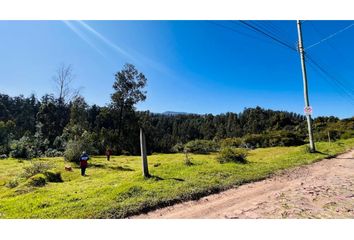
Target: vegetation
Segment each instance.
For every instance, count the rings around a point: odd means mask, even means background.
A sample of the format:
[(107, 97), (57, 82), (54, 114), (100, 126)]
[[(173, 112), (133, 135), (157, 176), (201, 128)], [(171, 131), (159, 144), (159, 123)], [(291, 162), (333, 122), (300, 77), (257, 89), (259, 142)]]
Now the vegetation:
[[(307, 140), (305, 116), (290, 112), (267, 110), (260, 107), (244, 109), (241, 113), (229, 113), (217, 115), (208, 114), (204, 115), (192, 114), (164, 114), (136, 111), (135, 105), (146, 99), (145, 87), (147, 83), (146, 77), (131, 64), (125, 64), (122, 69), (116, 73), (112, 86), (114, 91), (111, 97), (111, 103), (103, 107), (95, 105), (89, 106), (83, 97), (77, 91), (70, 88), (70, 84), (74, 79), (73, 68), (69, 66), (61, 65), (53, 78), (58, 90), (56, 94), (46, 94), (39, 100), (33, 95), (27, 97), (21, 96), (11, 97), (5, 94), (0, 94), (0, 155), (5, 154), (17, 158), (28, 159), (45, 156), (49, 157), (64, 156), (69, 161), (77, 161), (79, 154), (83, 149), (92, 154), (104, 154), (107, 148), (112, 149), (113, 154), (136, 155), (140, 154), (139, 135), (139, 130), (142, 126), (145, 131), (148, 155), (154, 152), (168, 153), (173, 152), (182, 152), (185, 148), (189, 151), (197, 153), (206, 153), (213, 152), (224, 146), (250, 148), (280, 146), (295, 146), (304, 144)], [(354, 117), (341, 120), (335, 117), (319, 117), (313, 120), (315, 141), (331, 141), (350, 138), (354, 137)]]
[(185, 144), (184, 149), (188, 152), (192, 153), (207, 154), (211, 152), (216, 152), (218, 149), (218, 144), (213, 141), (207, 140), (194, 140)]
[(63, 182), (61, 175), (61, 172), (60, 172), (56, 170), (48, 170), (44, 172), (45, 177), (48, 182)]
[(27, 183), (29, 186), (37, 187), (41, 187), (45, 185), (46, 183), (46, 179), (44, 175), (42, 174), (37, 174), (29, 178), (29, 181), (28, 179)]
[[(149, 156), (151, 178), (145, 180), (141, 174), (141, 159), (137, 156), (112, 156), (110, 161), (106, 161), (105, 156), (93, 156), (89, 162), (88, 177), (81, 177), (77, 166), (73, 165), (73, 171), (63, 171), (66, 164), (61, 157), (33, 159), (32, 163), (45, 163), (54, 164), (54, 171), (61, 171), (63, 182), (50, 182), (46, 180), (46, 184), (41, 187), (34, 187), (27, 184), (27, 179), (17, 177), (25, 168), (32, 165), (29, 161), (18, 161), (12, 158), (1, 160), (0, 169), (0, 218), (120, 218), (186, 200), (194, 199), (248, 182), (265, 178), (276, 171), (309, 163), (335, 155), (348, 149), (354, 147), (354, 139), (347, 139), (329, 143), (325, 142), (316, 143), (318, 153), (306, 153), (307, 145), (287, 147), (260, 148), (249, 151), (247, 158), (248, 164), (240, 164), (232, 162), (221, 164), (216, 160), (219, 154), (190, 154), (193, 158), (193, 165), (185, 166), (185, 154), (181, 153), (173, 154), (157, 154)], [(14, 178), (18, 178), (18, 185), (11, 188), (5, 187)]]
[(32, 163), (31, 164), (26, 166), (23, 168), (23, 172), (21, 175), (21, 177), (25, 178), (29, 178), (40, 173), (45, 173), (45, 172), (53, 167), (53, 164), (50, 162), (37, 161)]
[(221, 163), (233, 162), (240, 163), (247, 163), (247, 162), (246, 158), (248, 154), (247, 150), (240, 148), (239, 148), (226, 147), (221, 149), (219, 155), (217, 156), (217, 160)]
[[(70, 88), (70, 83), (74, 80), (72, 66), (61, 65), (53, 78), (58, 89), (57, 94), (46, 94), (39, 99), (32, 95), (28, 97), (0, 94), (0, 204), (0, 217), (11, 218), (119, 218), (176, 202), (195, 198), (247, 182), (263, 178), (278, 170), (309, 163), (344, 151), (348, 148), (354, 146), (354, 117), (341, 120), (335, 117), (317, 117), (313, 122), (315, 140), (326, 141), (317, 144), (318, 152), (313, 154), (309, 153), (306, 146), (307, 136), (305, 117), (296, 113), (269, 110), (258, 107), (244, 109), (241, 113), (211, 114), (161, 114), (139, 111), (135, 109), (136, 104), (146, 99), (146, 77), (131, 64), (126, 64), (115, 75), (110, 103), (106, 106), (88, 105), (79, 92)], [(68, 166), (67, 161), (77, 163), (82, 152), (86, 150), (91, 156), (104, 154), (109, 147), (117, 157), (112, 157), (109, 162), (102, 157), (93, 157), (89, 162), (88, 177), (83, 178), (78, 173), (78, 165)], [(140, 154), (139, 129), (144, 129), (148, 154), (157, 153), (149, 157), (151, 177), (146, 179), (141, 176), (140, 157), (131, 156)], [(73, 169), (73, 171), (60, 172), (65, 169)], [(172, 152), (176, 154), (158, 154)]]
[[(260, 147), (302, 145), (306, 140), (306, 122), (303, 116), (294, 113), (266, 110), (259, 107), (246, 109), (239, 114), (231, 113), (216, 115), (198, 115), (194, 114), (178, 115), (167, 115), (135, 111), (131, 109), (124, 112), (124, 117), (120, 121), (118, 115), (121, 108), (112, 105), (101, 107), (96, 105), (88, 106), (83, 98), (76, 99), (62, 106), (54, 96), (45, 95), (40, 102), (33, 96), (26, 98), (22, 96), (13, 98), (0, 93), (0, 154), (6, 154), (18, 158), (31, 158), (41, 156), (62, 156), (69, 142), (82, 140), (84, 132), (90, 140), (93, 153), (104, 154), (107, 147), (111, 148), (114, 154), (136, 155), (140, 153), (139, 144), (139, 126), (144, 123), (148, 154), (155, 152), (182, 152), (185, 144), (194, 140), (207, 140), (219, 144), (231, 144), (237, 147), (253, 148)], [(316, 141), (328, 141), (328, 135), (331, 141), (354, 137), (354, 118), (340, 120), (333, 117), (319, 117), (314, 120), (314, 136)], [(26, 114), (22, 113), (21, 109), (25, 109)], [(227, 143), (227, 141), (235, 141), (232, 143)], [(117, 126), (121, 126), (119, 131)]]

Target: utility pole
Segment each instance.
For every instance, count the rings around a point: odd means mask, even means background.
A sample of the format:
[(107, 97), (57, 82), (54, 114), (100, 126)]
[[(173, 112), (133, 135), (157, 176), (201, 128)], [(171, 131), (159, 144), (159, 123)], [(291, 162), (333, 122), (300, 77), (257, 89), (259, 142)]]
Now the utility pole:
[[(305, 55), (303, 45), (302, 36), (301, 21), (297, 19), (298, 40), (299, 41), (298, 45), (298, 48), (300, 55), (302, 71), (303, 80), (304, 92), (305, 108), (309, 109), (310, 107), (308, 95), (308, 91), (307, 76), (305, 62)], [(316, 151), (313, 138), (312, 127), (312, 122), (310, 113), (307, 113), (306, 116), (307, 120), (308, 130), (310, 145), (310, 149), (311, 153)]]
[(146, 150), (146, 145), (145, 134), (142, 128), (140, 128), (140, 139), (141, 153), (142, 163), (143, 175), (145, 178), (149, 178), (150, 176), (148, 169), (148, 164)]

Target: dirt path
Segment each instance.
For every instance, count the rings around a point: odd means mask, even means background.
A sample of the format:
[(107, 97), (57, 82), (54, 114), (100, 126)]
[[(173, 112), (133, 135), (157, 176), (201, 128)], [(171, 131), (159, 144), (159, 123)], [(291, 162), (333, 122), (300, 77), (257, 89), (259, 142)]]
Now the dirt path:
[(313, 164), (285, 171), (265, 180), (248, 184), (216, 194), (205, 197), (197, 201), (190, 201), (144, 214), (132, 218), (207, 218), (211, 219), (218, 218), (354, 218), (354, 149), (333, 159), (326, 159)]

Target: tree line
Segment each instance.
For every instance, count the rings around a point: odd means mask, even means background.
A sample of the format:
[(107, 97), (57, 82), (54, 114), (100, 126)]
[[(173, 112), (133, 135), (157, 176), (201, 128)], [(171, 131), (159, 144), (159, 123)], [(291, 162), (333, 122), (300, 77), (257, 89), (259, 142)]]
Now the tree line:
[[(69, 83), (73, 80), (72, 67), (63, 65), (59, 69), (55, 78), (59, 90), (57, 94), (46, 94), (38, 100), (34, 94), (26, 98), (22, 95), (13, 97), (0, 93), (0, 154), (10, 154), (15, 157), (62, 156), (67, 149), (84, 149), (94, 154), (103, 154), (108, 147), (116, 154), (129, 154), (136, 155), (140, 153), (139, 142), (139, 129), (143, 128), (145, 132), (148, 153), (159, 152), (169, 153), (181, 150), (181, 146), (193, 140), (205, 140), (215, 143), (227, 142), (243, 144), (244, 147), (258, 147), (300, 145), (307, 141), (306, 121), (303, 115), (285, 111), (275, 111), (258, 107), (245, 109), (239, 113), (229, 113), (215, 115), (209, 114), (160, 114), (147, 111), (137, 111), (134, 105), (146, 99), (146, 93), (145, 88), (147, 81), (146, 77), (131, 64), (126, 64), (122, 69), (116, 73), (113, 83), (114, 92), (111, 96), (111, 102), (105, 106), (88, 105), (83, 97), (76, 91), (70, 90)], [(336, 117), (317, 117), (314, 121), (315, 140), (322, 141), (354, 137), (354, 118), (340, 120)]]

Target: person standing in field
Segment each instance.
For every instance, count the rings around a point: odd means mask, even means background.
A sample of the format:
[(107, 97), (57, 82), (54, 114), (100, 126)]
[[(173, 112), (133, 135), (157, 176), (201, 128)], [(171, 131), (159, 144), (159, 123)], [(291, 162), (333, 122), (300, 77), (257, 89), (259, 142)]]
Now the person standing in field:
[(111, 149), (109, 147), (106, 151), (107, 162), (108, 161), (110, 161), (110, 157), (112, 153)]
[(89, 155), (84, 151), (80, 157), (80, 162), (81, 174), (82, 176), (86, 176), (85, 173), (87, 166), (88, 165), (87, 162), (89, 159)]

